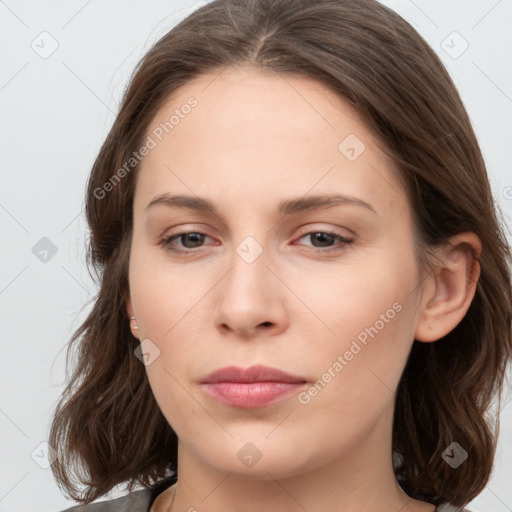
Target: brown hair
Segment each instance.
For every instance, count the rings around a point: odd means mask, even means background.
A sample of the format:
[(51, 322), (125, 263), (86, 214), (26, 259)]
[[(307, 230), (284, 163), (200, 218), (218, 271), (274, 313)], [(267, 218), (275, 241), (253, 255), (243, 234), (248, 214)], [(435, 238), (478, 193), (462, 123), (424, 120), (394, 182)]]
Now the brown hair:
[[(200, 74), (246, 63), (264, 69), (309, 76), (325, 84), (354, 106), (397, 164), (408, 189), (421, 244), (425, 250), (464, 230), (476, 233), (482, 241), (481, 272), (473, 302), (461, 323), (441, 341), (426, 344), (415, 341), (397, 391), (393, 437), (396, 478), (411, 497), (435, 503), (449, 502), (463, 506), (483, 490), (492, 469), (497, 437), (497, 423), (486, 415), (494, 397), (501, 395), (505, 372), (512, 353), (511, 318), (510, 253), (495, 208), (482, 155), (465, 108), (442, 62), (420, 35), (395, 12), (372, 0), (215, 0), (191, 14), (160, 39), (139, 63), (124, 95), (120, 111), (94, 163), (88, 183), (86, 213), (90, 231), (89, 262), (99, 282), (99, 290), (87, 319), (73, 335), (67, 356), (76, 355), (76, 365), (55, 412), (49, 440), (59, 455), (52, 468), (59, 485), (78, 501), (90, 502), (122, 483), (148, 485), (177, 469), (177, 438), (160, 411), (149, 386), (144, 366), (133, 354), (138, 342), (130, 332), (126, 305), (136, 166), (106, 194), (98, 192), (141, 146), (153, 116), (174, 90)], [(467, 460), (455, 472), (440, 455), (455, 440), (470, 454)]]

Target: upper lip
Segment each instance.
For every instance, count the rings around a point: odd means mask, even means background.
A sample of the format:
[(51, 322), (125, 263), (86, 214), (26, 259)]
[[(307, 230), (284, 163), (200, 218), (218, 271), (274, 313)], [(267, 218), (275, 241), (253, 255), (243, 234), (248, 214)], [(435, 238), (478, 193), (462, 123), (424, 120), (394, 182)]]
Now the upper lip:
[(237, 382), (242, 383), (265, 382), (292, 382), (290, 383), (307, 382), (303, 377), (293, 375), (278, 369), (261, 365), (254, 365), (247, 368), (232, 366), (223, 367), (212, 372), (203, 379), (201, 383)]

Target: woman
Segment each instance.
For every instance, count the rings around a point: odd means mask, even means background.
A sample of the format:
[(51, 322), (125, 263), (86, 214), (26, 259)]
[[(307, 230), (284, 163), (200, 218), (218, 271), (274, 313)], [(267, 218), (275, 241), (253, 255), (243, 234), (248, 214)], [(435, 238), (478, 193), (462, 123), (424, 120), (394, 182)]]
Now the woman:
[[(100, 511), (376, 511), (426, 512), (461, 509), (483, 489), (491, 472), (496, 443), (497, 413), (489, 405), (501, 392), (504, 373), (512, 353), (511, 324), (510, 252), (496, 215), (482, 155), (463, 104), (442, 63), (416, 31), (397, 14), (373, 0), (304, 1), (300, 0), (215, 0), (190, 15), (155, 44), (136, 69), (113, 126), (95, 162), (88, 185), (86, 209), (90, 232), (90, 260), (99, 277), (99, 292), (91, 312), (72, 340), (79, 359), (55, 415), (49, 439), (60, 455), (52, 467), (60, 486), (84, 505), (69, 510)], [(99, 504), (90, 503), (120, 484), (128, 483), (129, 495)]]

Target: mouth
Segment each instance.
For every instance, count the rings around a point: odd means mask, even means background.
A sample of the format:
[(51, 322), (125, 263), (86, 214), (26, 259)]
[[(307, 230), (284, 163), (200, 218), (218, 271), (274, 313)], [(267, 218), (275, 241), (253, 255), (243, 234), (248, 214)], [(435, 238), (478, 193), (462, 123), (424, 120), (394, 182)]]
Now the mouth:
[(210, 397), (222, 403), (235, 407), (248, 408), (263, 407), (277, 402), (299, 391), (309, 383), (304, 377), (290, 374), (281, 370), (260, 365), (256, 365), (245, 369), (233, 366), (221, 368), (208, 375), (201, 383), (202, 387)]

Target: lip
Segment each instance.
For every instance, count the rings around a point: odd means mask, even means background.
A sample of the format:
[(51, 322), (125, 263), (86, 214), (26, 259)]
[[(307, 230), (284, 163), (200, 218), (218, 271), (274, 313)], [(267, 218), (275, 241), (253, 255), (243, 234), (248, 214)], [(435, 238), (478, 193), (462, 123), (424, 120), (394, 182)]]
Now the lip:
[(296, 376), (275, 368), (259, 365), (255, 365), (248, 368), (230, 366), (218, 369), (208, 375), (201, 383), (203, 388), (210, 397), (225, 404), (236, 407), (248, 408), (261, 407), (277, 402), (295, 393), (307, 384), (307, 380), (300, 376)]
[(218, 369), (209, 374), (201, 383), (235, 382), (242, 383), (269, 382), (285, 382), (289, 383), (306, 382), (306, 379), (300, 376), (296, 376), (278, 369), (261, 365), (254, 365), (247, 368), (233, 366), (229, 366)]

